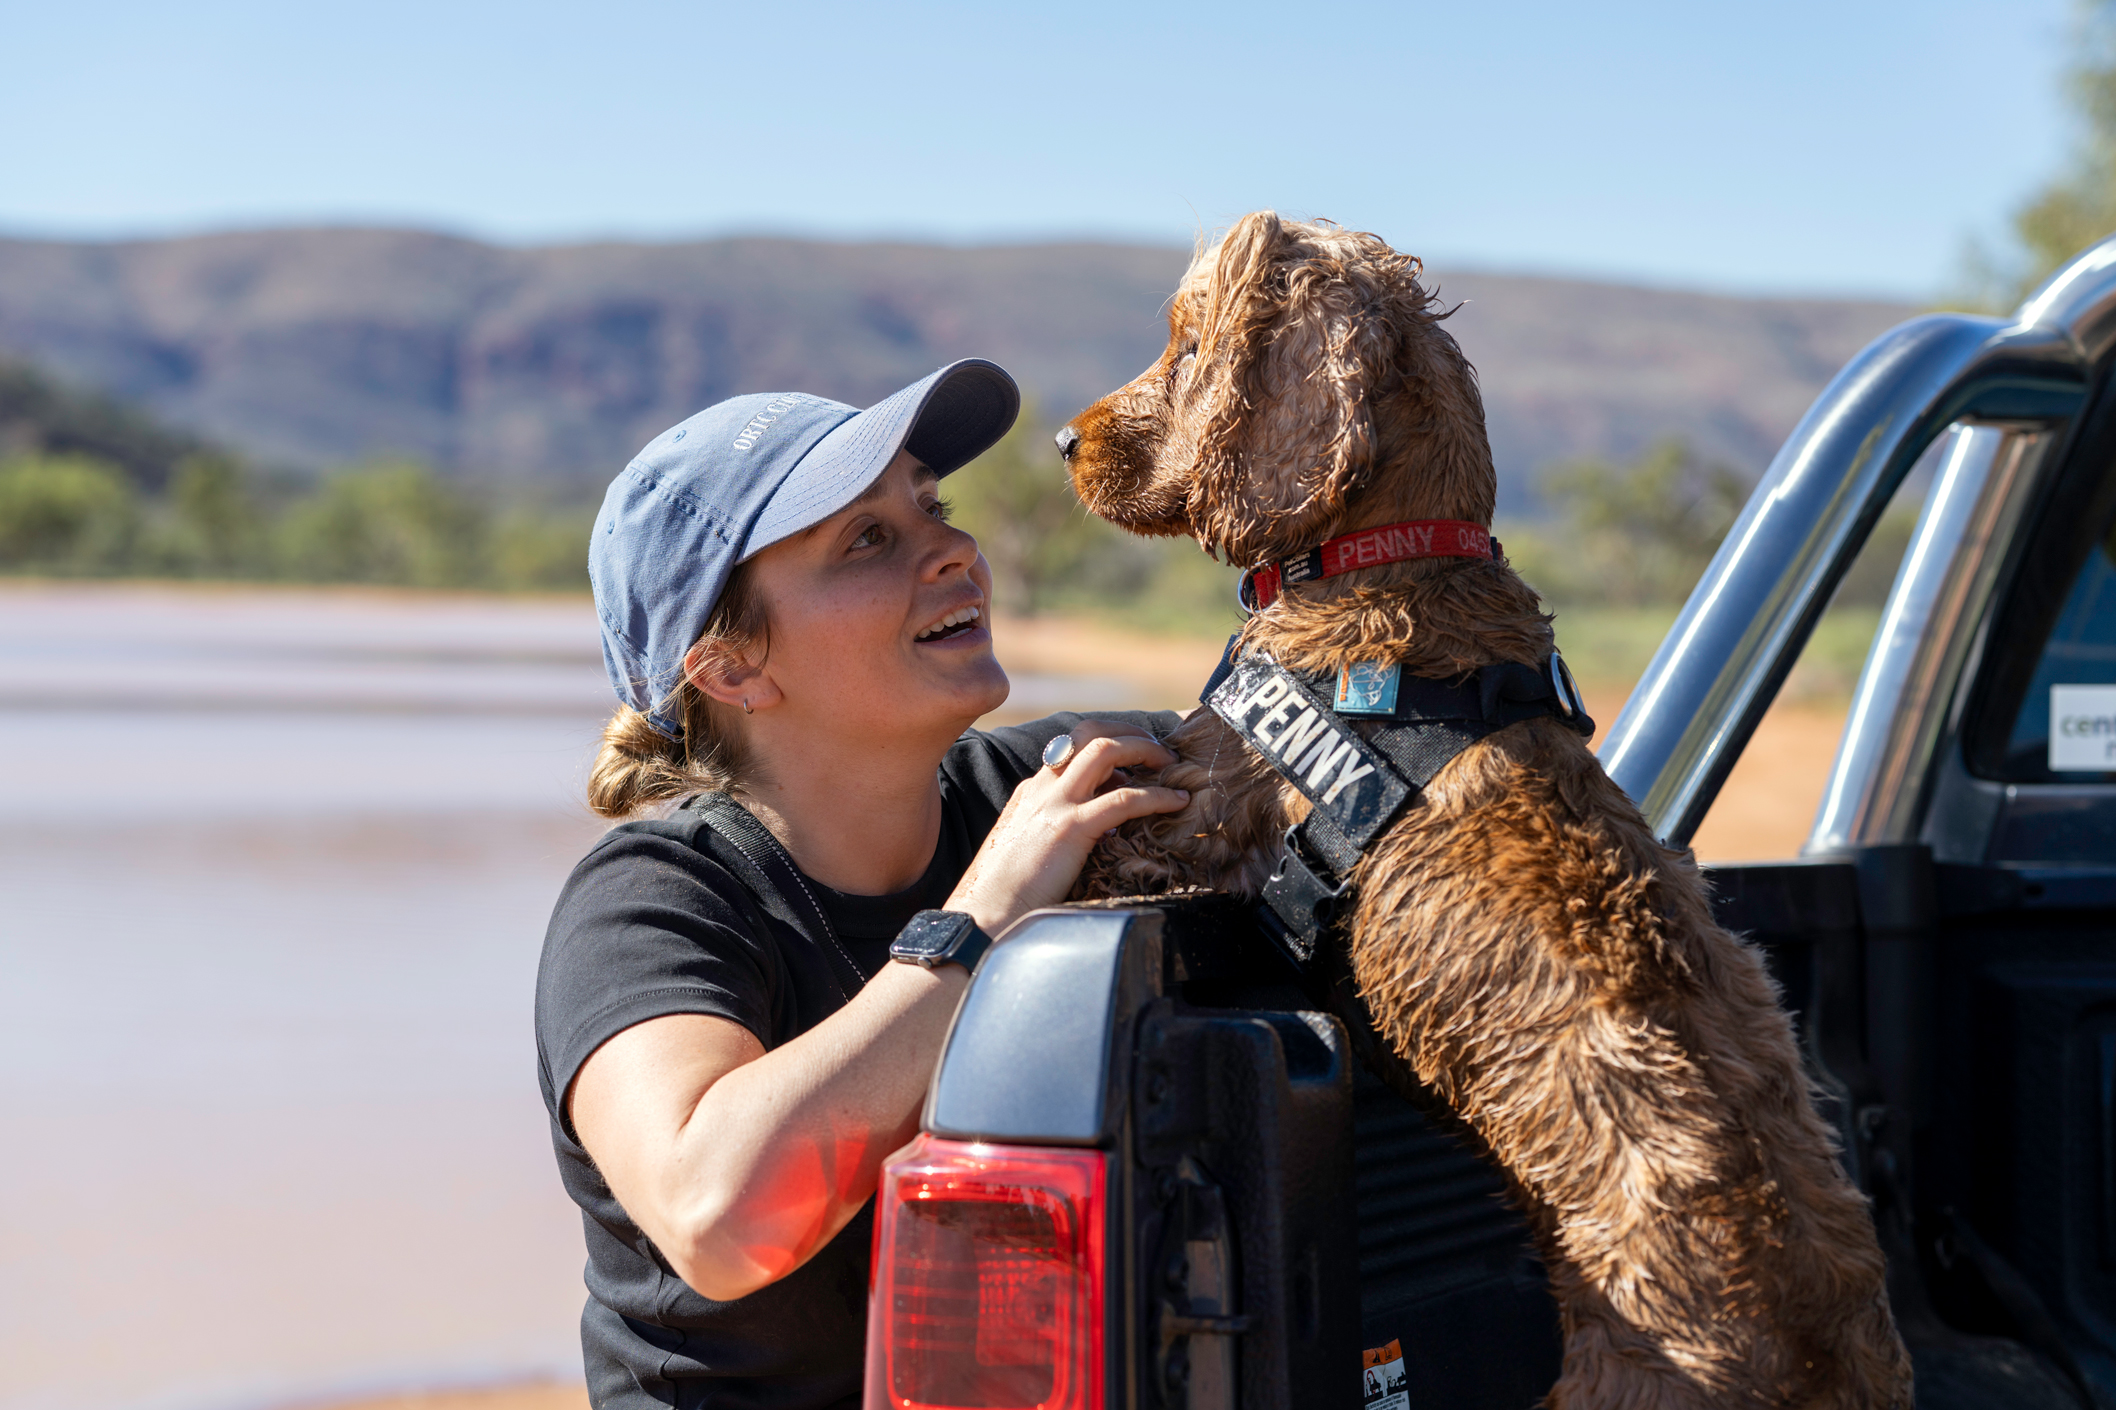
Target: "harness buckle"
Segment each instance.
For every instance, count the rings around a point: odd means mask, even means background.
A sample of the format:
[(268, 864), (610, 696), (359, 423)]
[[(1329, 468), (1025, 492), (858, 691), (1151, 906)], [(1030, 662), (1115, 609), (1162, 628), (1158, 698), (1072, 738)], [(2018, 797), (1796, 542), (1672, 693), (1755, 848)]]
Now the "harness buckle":
[(1297, 963), (1305, 966), (1313, 956), (1319, 940), (1350, 912), (1353, 891), (1349, 880), (1332, 883), (1324, 879), (1333, 875), (1327, 864), (1308, 855), (1299, 824), (1286, 829), (1283, 854), (1277, 869), (1262, 889), (1261, 899), (1268, 912), (1278, 920), (1279, 941)]

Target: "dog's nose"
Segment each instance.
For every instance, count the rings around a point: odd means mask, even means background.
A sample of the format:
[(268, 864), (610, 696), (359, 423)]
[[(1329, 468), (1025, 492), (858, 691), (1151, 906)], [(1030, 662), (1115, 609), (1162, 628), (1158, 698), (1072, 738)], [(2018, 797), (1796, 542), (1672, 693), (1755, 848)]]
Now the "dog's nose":
[(1055, 439), (1062, 458), (1070, 461), (1081, 438), (1078, 432), (1072, 426), (1068, 425), (1061, 428), (1056, 434)]

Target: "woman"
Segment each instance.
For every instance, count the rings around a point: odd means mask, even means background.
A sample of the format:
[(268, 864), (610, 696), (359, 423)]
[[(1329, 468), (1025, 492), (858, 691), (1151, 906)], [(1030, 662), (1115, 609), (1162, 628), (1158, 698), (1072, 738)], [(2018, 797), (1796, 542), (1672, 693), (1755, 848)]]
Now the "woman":
[(1175, 715), (1053, 719), (983, 734), (965, 730), (1009, 693), (988, 632), (990, 574), (971, 537), (948, 524), (937, 481), (990, 446), (1015, 420), (1019, 393), (995, 364), (972, 360), (947, 367), (865, 412), (803, 395), (737, 397), (658, 436), (609, 488), (589, 557), (608, 668), (620, 699), (588, 789), (604, 816), (661, 815), (613, 829), (575, 870), (556, 906), (539, 971), (537, 1022), (542, 1083), (565, 1186), (583, 1210), (589, 1250), (583, 1344), (595, 1406), (849, 1407), (859, 1400), (873, 1195), (882, 1158), (909, 1140), (946, 1029), (981, 947), (1027, 911), (1064, 898), (1098, 835), (1128, 819), (1182, 807), (1183, 793), (1131, 786), (1120, 770), (1170, 761), (1152, 733), (1173, 728)]

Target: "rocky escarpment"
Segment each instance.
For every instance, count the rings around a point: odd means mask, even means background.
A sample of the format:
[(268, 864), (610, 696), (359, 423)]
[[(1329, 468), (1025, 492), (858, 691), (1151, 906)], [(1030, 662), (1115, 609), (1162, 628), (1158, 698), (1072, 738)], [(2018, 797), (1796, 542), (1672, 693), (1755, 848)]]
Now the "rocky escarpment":
[[(983, 354), (1010, 366), (1051, 417), (1063, 417), (1137, 373), (1160, 349), (1160, 304), (1188, 257), (1183, 249), (1080, 244), (973, 248), (752, 239), (511, 249), (422, 231), (340, 229), (259, 231), (116, 244), (0, 240), (0, 355), (19, 355), (272, 463), (314, 468), (373, 454), (405, 453), (447, 468), (487, 475), (605, 478), (651, 435), (714, 399), (744, 391), (804, 388), (864, 405), (953, 357)], [(1465, 302), (1450, 326), (1480, 369), (1507, 509), (1524, 508), (1537, 466), (1588, 453), (1627, 457), (1661, 434), (1683, 434), (1705, 451), (1757, 472), (1831, 373), (1864, 342), (1911, 311), (1881, 303), (1750, 299), (1440, 270), (1441, 293)]]

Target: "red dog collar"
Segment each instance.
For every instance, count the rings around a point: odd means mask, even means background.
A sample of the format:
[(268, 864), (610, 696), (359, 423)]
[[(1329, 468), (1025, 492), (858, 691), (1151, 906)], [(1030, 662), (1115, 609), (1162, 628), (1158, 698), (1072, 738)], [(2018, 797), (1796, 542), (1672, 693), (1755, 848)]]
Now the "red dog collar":
[(1252, 612), (1270, 606), (1287, 586), (1339, 575), (1349, 571), (1413, 559), (1442, 556), (1499, 559), (1502, 547), (1483, 526), (1460, 520), (1420, 520), (1367, 528), (1333, 538), (1305, 553), (1245, 570), (1238, 588), (1238, 600)]

